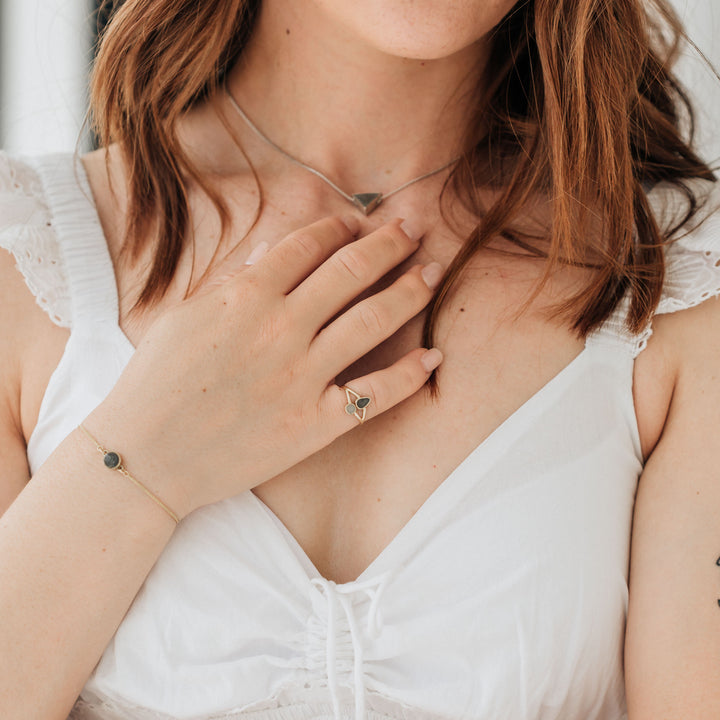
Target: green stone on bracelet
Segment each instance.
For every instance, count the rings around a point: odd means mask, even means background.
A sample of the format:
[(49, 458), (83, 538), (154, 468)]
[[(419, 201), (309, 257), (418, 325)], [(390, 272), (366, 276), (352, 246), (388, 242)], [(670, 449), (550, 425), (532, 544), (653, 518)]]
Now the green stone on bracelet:
[(121, 458), (119, 454), (113, 451), (109, 451), (104, 454), (104, 463), (106, 467), (113, 470), (118, 468), (121, 464)]

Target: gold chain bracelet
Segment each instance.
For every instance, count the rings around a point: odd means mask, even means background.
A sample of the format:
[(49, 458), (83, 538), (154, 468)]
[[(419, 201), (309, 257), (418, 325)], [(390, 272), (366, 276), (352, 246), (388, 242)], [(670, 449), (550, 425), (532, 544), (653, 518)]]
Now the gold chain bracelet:
[(109, 450), (102, 446), (92, 434), (91, 434), (82, 423), (78, 427), (83, 431), (96, 447), (99, 452), (103, 454), (104, 463), (107, 468), (118, 472), (124, 476), (133, 483), (152, 500), (164, 510), (173, 520), (176, 524), (180, 523), (178, 515), (144, 485), (130, 474), (123, 464), (121, 456), (115, 451)]

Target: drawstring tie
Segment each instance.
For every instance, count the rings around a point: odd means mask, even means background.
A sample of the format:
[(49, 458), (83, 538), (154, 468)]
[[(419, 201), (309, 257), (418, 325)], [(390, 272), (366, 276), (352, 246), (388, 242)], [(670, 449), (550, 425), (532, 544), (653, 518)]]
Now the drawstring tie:
[(353, 679), (355, 703), (355, 720), (365, 720), (365, 688), (363, 666), (363, 641), (356, 620), (351, 596), (357, 593), (364, 593), (370, 600), (365, 633), (371, 638), (377, 637), (382, 629), (382, 622), (379, 606), (380, 599), (390, 573), (385, 573), (371, 580), (350, 582), (340, 585), (321, 577), (312, 579), (312, 584), (321, 590), (325, 597), (327, 606), (326, 662), (328, 683), (331, 696), (335, 720), (341, 720), (340, 710), (336, 652), (337, 640), (337, 605), (342, 609), (347, 620), (353, 653)]

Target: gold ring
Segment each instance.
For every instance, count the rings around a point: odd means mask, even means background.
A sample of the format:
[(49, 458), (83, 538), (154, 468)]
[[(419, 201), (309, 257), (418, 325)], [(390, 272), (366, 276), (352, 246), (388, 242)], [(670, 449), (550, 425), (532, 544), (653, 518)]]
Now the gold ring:
[(370, 397), (361, 395), (346, 385), (340, 387), (346, 392), (347, 403), (345, 406), (345, 412), (350, 415), (353, 415), (360, 424), (364, 423), (366, 416), (366, 410), (371, 401)]

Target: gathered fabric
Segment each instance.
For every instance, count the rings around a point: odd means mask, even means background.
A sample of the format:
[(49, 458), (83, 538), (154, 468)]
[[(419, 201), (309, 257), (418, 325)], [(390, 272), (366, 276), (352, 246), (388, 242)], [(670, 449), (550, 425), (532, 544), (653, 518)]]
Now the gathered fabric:
[[(486, 438), (448, 476), (370, 565), (352, 582), (336, 583), (324, 578), (279, 518), (251, 491), (199, 509), (183, 519), (146, 580), (86, 684), (70, 717), (74, 720), (361, 720), (620, 720), (626, 716), (622, 661), (632, 508), (643, 464), (632, 393), (634, 360), (646, 345), (653, 327), (632, 335), (625, 327), (625, 303), (589, 338), (580, 354)], [(0, 154), (0, 246), (11, 252), (31, 291), (54, 323), (72, 329), (65, 351), (45, 391), (36, 428), (28, 442), (28, 459), (33, 473), (75, 426), (107, 396), (135, 350), (118, 325), (118, 300), (113, 267), (83, 167), (67, 154), (20, 159)], [(678, 311), (720, 294), (720, 222), (716, 213), (667, 249), (668, 282), (658, 312)], [(653, 200), (663, 209), (672, 203), (660, 187)]]
[[(365, 716), (365, 689), (363, 658), (363, 644), (354, 612), (352, 597), (358, 593), (365, 593), (371, 602), (366, 621), (366, 635), (371, 638), (377, 638), (382, 629), (379, 604), (389, 573), (385, 573), (368, 581), (347, 583), (339, 585), (322, 577), (312, 578), (312, 584), (321, 590), (327, 601), (326, 657), (325, 656), (328, 685), (330, 690), (335, 720), (341, 720), (338, 679), (337, 674), (339, 664), (345, 661), (348, 655), (352, 656), (353, 685), (355, 701), (355, 720), (362, 720)], [(341, 634), (338, 630), (336, 611), (337, 605), (343, 610), (347, 625), (345, 642), (339, 641)]]

